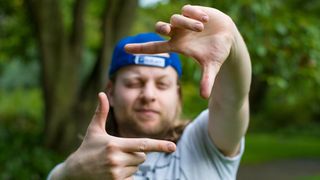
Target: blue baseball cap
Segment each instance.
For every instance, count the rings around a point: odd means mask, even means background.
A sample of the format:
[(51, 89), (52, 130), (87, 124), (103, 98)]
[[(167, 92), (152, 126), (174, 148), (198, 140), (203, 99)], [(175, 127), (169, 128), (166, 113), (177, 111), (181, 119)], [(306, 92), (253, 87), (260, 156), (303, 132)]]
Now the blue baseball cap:
[(155, 33), (142, 33), (135, 36), (129, 36), (124, 38), (118, 42), (114, 49), (112, 57), (112, 61), (109, 67), (109, 77), (110, 77), (121, 68), (130, 65), (140, 65), (147, 66), (160, 67), (164, 68), (168, 66), (172, 66), (176, 71), (180, 79), (182, 73), (182, 69), (180, 60), (178, 54), (170, 52), (168, 56), (164, 56), (156, 54), (130, 54), (124, 51), (124, 46), (129, 43), (143, 43), (153, 41), (164, 41), (165, 39)]

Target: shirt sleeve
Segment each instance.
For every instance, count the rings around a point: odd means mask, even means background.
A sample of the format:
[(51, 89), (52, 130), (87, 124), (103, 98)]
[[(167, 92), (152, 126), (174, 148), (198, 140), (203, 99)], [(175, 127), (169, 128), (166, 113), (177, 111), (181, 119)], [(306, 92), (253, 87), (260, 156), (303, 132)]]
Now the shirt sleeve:
[(57, 173), (58, 169), (62, 168), (63, 164), (64, 163), (59, 163), (61, 164), (56, 165), (50, 172), (47, 177), (47, 180), (52, 180), (55, 173)]
[[(197, 162), (196, 166), (200, 166), (202, 170), (203, 169), (207, 169), (207, 171), (203, 171), (201, 172), (215, 173), (221, 179), (236, 179), (236, 175), (240, 162), (242, 156), (244, 151), (244, 138), (242, 138), (239, 152), (236, 156), (228, 157), (222, 154), (214, 144), (211, 139), (208, 133), (208, 122), (209, 112), (208, 110), (204, 110), (185, 130), (178, 145), (178, 149), (180, 145), (181, 151), (182, 159), (185, 159), (186, 163), (191, 163)], [(186, 171), (195, 171), (194, 167)], [(208, 173), (207, 177), (211, 176)]]

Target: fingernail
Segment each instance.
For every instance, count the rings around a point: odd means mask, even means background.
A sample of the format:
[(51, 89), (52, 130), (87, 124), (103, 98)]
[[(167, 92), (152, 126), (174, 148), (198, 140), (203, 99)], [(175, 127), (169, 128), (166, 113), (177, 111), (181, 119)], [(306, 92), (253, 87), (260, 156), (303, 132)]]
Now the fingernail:
[(175, 145), (172, 144), (174, 143), (168, 143), (167, 146), (168, 150), (171, 152), (175, 151)]
[(208, 22), (209, 18), (207, 15), (203, 15), (205, 16), (202, 16), (202, 21), (204, 22)]
[(160, 28), (160, 32), (164, 34), (166, 33), (166, 25), (162, 25)]

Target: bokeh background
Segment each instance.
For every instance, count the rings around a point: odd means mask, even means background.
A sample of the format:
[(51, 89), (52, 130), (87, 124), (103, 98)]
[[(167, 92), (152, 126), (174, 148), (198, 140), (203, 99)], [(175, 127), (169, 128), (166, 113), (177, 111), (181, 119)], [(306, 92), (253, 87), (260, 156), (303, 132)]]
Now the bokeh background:
[[(251, 121), (246, 140), (246, 148), (241, 167), (257, 167), (282, 161), (289, 162), (313, 162), (318, 171), (307, 172), (294, 178), (299, 179), (320, 179), (320, 23), (320, 1), (316, 0), (267, 0), (163, 0), (157, 1), (139, 0), (0, 0), (0, 179), (44, 179), (52, 168), (78, 147), (97, 104), (97, 92), (103, 91), (107, 78), (107, 71), (113, 46), (121, 37), (141, 32), (152, 31), (157, 20), (168, 21), (172, 14), (179, 13), (183, 4), (196, 4), (214, 7), (231, 16), (246, 41), (251, 56), (253, 69), (250, 99)], [(183, 61), (183, 75), (182, 79), (184, 108), (183, 113), (184, 118), (192, 119), (207, 106), (207, 101), (200, 98), (198, 87), (201, 72), (197, 64), (185, 57), (181, 57)], [(284, 164), (282, 168), (291, 170), (289, 165)], [(253, 169), (246, 174), (253, 173)], [(293, 170), (287, 173), (294, 174)]]

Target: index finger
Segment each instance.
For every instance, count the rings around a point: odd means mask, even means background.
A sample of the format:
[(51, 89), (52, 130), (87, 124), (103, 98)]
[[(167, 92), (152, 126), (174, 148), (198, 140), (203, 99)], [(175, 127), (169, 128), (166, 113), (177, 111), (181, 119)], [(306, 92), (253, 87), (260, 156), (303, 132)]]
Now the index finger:
[(170, 153), (175, 151), (176, 149), (176, 145), (172, 142), (164, 140), (160, 140), (145, 138), (120, 138), (118, 142), (121, 149), (126, 152), (163, 152)]
[(171, 49), (169, 43), (166, 41), (153, 41), (155, 42), (140, 43), (136, 43), (128, 44), (125, 46), (125, 50), (129, 53), (138, 54), (154, 54), (161, 53), (170, 52)]

